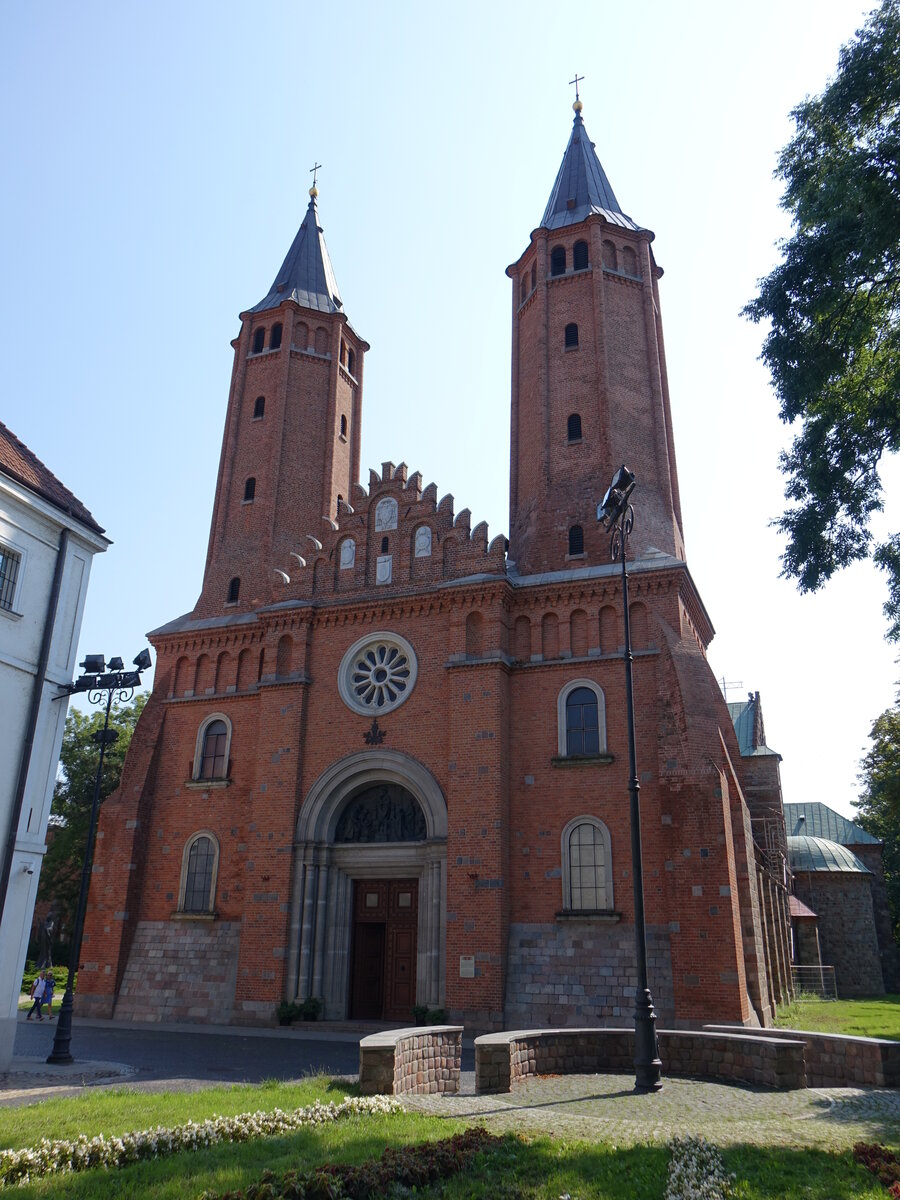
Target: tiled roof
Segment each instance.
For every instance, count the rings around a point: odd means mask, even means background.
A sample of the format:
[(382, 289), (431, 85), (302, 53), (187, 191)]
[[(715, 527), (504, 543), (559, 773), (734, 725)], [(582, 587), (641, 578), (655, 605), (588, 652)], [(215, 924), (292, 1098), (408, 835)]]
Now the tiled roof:
[(592, 214), (602, 215), (611, 223), (632, 230), (642, 229), (629, 217), (623, 213), (587, 133), (580, 112), (577, 110), (570, 139), (540, 225), (545, 228), (557, 229), (583, 221)]
[(865, 873), (871, 874), (858, 857), (845, 847), (827, 839), (805, 835), (795, 836), (789, 835), (787, 839), (791, 870), (797, 872)]
[(816, 837), (825, 838), (845, 846), (856, 845), (880, 845), (881, 841), (856, 824), (819, 801), (807, 803), (784, 803), (785, 822), (787, 834), (804, 834)]
[(89, 510), (60, 481), (23, 442), (0, 422), (0, 471), (43, 498), (66, 514), (76, 519), (101, 535), (104, 531), (95, 520)]
[(808, 918), (814, 918), (818, 915), (794, 895), (789, 895), (789, 908), (791, 917)]
[(322, 312), (340, 312), (343, 308), (330, 259), (318, 219), (315, 196), (311, 195), (307, 212), (276, 278), (264, 299), (251, 308), (249, 312), (259, 312), (278, 307), (285, 299), (291, 299), (303, 307)]

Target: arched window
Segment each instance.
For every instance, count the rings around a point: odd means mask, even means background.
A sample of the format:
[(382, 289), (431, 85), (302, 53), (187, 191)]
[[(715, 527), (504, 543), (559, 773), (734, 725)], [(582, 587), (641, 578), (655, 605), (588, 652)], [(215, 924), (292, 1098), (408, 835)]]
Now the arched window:
[(593, 816), (584, 815), (575, 818), (566, 825), (561, 835), (561, 849), (564, 911), (609, 912), (613, 911), (613, 876), (611, 860), (611, 841), (609, 831), (605, 824)]
[(293, 647), (293, 640), (290, 635), (283, 635), (279, 640), (277, 647), (276, 660), (276, 678), (284, 678), (290, 676), (292, 669)]
[(622, 268), (624, 272), (634, 278), (640, 278), (640, 272), (636, 255), (634, 250), (631, 247), (627, 246), (623, 248), (623, 257)]
[(340, 435), (342, 438), (346, 438), (348, 425), (346, 415), (342, 414), (340, 418)]
[(579, 525), (573, 525), (568, 532), (568, 553), (570, 556), (575, 555), (580, 555), (584, 553), (584, 538), (583, 527)]
[(602, 690), (593, 680), (577, 679), (569, 682), (561, 690), (558, 696), (558, 757), (591, 757), (606, 754), (605, 696)]
[(263, 418), (265, 410), (265, 396), (258, 396), (255, 401), (254, 405), (253, 418), (255, 420)]
[(348, 349), (347, 366), (348, 372), (355, 377), (355, 353), (353, 349)]
[(514, 629), (514, 655), (519, 661), (528, 662), (531, 658), (531, 623), (529, 618), (523, 614), (516, 618)]
[(183, 858), (179, 905), (179, 911), (186, 913), (208, 914), (213, 912), (214, 900), (219, 854), (218, 842), (211, 832), (204, 831), (193, 835), (186, 845)]
[(536, 263), (532, 263), (531, 272), (530, 284), (532, 292), (536, 289)]
[(569, 442), (576, 442), (582, 440), (582, 427), (580, 414), (574, 413), (569, 415), (567, 422), (567, 438)]
[(269, 341), (269, 348), (272, 350), (280, 349), (281, 345), (283, 328), (281, 323), (277, 323), (273, 325)]
[(252, 348), (252, 352), (256, 354), (260, 353), (263, 351), (265, 343), (265, 329), (261, 327), (255, 330), (253, 338)]
[(580, 240), (575, 243), (573, 250), (573, 268), (575, 271), (587, 269), (589, 265), (589, 256), (587, 242)]
[(244, 496), (244, 501), (249, 502), (255, 500), (255, 493), (256, 481), (255, 477), (250, 477), (245, 481)]
[(196, 780), (225, 780), (228, 776), (228, 761), (231, 737), (231, 723), (221, 712), (208, 716), (198, 729), (192, 778)]
[(315, 335), (315, 352), (321, 355), (325, 355), (328, 351), (328, 331), (322, 326), (316, 328)]
[(305, 322), (301, 322), (294, 326), (294, 331), (295, 345), (305, 351), (310, 347), (309, 328)]
[(520, 282), (520, 304), (524, 303), (528, 293), (527, 290), (527, 286), (526, 277), (523, 275)]
[(575, 323), (570, 323), (565, 326), (564, 339), (565, 348), (570, 348), (577, 347), (579, 343), (578, 325)]
[(602, 255), (603, 267), (607, 269), (618, 270), (618, 260), (616, 246), (611, 240), (604, 240), (602, 244)]
[(566, 270), (566, 249), (560, 245), (552, 249), (551, 254), (551, 276), (559, 276), (564, 274)]
[(340, 345), (340, 363), (346, 367), (346, 344), (342, 341)]
[(227, 595), (227, 603), (234, 603), (238, 602), (240, 589), (240, 581), (239, 577), (235, 577), (230, 580)]

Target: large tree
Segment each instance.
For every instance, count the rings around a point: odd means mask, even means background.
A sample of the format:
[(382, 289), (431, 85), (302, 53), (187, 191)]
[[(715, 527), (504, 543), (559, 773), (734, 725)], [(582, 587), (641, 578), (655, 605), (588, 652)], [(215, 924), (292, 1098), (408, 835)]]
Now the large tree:
[(900, 705), (883, 712), (874, 723), (871, 733), (872, 747), (863, 759), (860, 780), (864, 790), (856, 803), (859, 810), (858, 824), (884, 842), (883, 858), (886, 887), (892, 916), (895, 938), (900, 942)]
[(883, 0), (851, 42), (842, 48), (836, 73), (821, 95), (804, 101), (792, 113), (797, 132), (781, 153), (776, 174), (786, 185), (781, 205), (793, 218), (793, 235), (781, 244), (782, 262), (759, 284), (759, 294), (744, 310), (753, 320), (770, 322), (762, 353), (780, 401), (782, 420), (795, 426), (794, 441), (781, 458), (790, 506), (777, 523), (788, 539), (782, 562), (785, 576), (796, 578), (801, 592), (817, 590), (841, 567), (870, 556), (887, 572), (889, 637), (900, 640), (900, 533), (877, 542), (869, 528), (870, 516), (884, 505), (879, 466), (884, 455), (900, 450), (900, 0)]
[[(56, 932), (71, 928), (77, 903), (94, 789), (99, 760), (99, 746), (93, 736), (104, 727), (104, 710), (87, 713), (71, 707), (67, 715), (60, 757), (60, 772), (55, 789), (51, 812), (51, 830), (38, 888), (38, 902), (48, 902), (56, 916)], [(126, 753), (137, 721), (146, 703), (147, 693), (140, 693), (128, 704), (112, 703), (109, 728), (118, 731), (118, 739), (106, 748), (100, 792), (102, 801), (118, 786)]]

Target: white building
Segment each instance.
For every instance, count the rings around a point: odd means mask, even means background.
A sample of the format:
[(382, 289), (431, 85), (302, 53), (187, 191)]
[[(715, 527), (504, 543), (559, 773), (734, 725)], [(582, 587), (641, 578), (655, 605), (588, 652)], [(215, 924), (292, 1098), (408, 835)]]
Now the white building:
[(72, 681), (92, 558), (110, 543), (88, 510), (15, 435), (0, 422), (0, 848), (0, 906), (0, 1071), (7, 1067), (12, 1057), (21, 980), (29, 937), (68, 702), (62, 686)]

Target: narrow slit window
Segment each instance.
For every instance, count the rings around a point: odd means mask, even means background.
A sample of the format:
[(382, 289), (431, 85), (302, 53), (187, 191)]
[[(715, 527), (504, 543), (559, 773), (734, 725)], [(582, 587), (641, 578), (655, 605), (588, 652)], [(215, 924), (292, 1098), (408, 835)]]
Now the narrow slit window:
[(569, 415), (567, 422), (567, 438), (569, 442), (576, 442), (582, 440), (582, 426), (580, 414), (574, 413)]
[(265, 343), (265, 329), (261, 327), (254, 332), (252, 347), (252, 352), (255, 354), (261, 353), (264, 349)]
[(12, 611), (21, 560), (21, 555), (0, 544), (0, 607), (7, 611)]
[(576, 271), (588, 269), (589, 263), (588, 244), (582, 240), (575, 243), (573, 250), (573, 269)]
[(275, 350), (280, 349), (282, 340), (282, 323), (275, 323), (272, 328), (269, 345), (270, 350)]
[(566, 268), (566, 249), (560, 245), (552, 249), (551, 254), (551, 276), (559, 276), (565, 274)]
[(250, 477), (245, 481), (244, 496), (244, 501), (247, 502), (253, 501), (255, 497), (256, 481), (255, 477)]
[(340, 420), (340, 436), (346, 439), (348, 426), (346, 415), (342, 414)]
[(584, 538), (583, 527), (579, 525), (575, 525), (569, 528), (568, 538), (569, 548), (568, 555), (579, 555), (584, 553)]
[(240, 586), (240, 581), (239, 577), (235, 577), (230, 580), (227, 595), (227, 603), (235, 603), (239, 600)]
[(570, 323), (565, 326), (564, 337), (564, 344), (566, 349), (577, 347), (579, 344), (579, 338), (578, 325), (575, 323)]
[(265, 411), (265, 396), (258, 396), (255, 401), (254, 405), (253, 418), (255, 420), (262, 419)]

